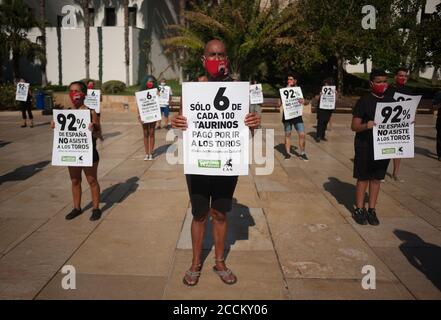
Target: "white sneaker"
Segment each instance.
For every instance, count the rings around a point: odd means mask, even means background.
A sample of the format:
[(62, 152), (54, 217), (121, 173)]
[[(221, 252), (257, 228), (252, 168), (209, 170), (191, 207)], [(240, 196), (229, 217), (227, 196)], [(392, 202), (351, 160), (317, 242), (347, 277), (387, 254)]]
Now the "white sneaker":
[(151, 154), (149, 160), (152, 160), (150, 161), (154, 160), (153, 155), (154, 154)]
[(150, 160), (149, 157), (149, 155), (145, 155), (144, 160), (145, 161)]

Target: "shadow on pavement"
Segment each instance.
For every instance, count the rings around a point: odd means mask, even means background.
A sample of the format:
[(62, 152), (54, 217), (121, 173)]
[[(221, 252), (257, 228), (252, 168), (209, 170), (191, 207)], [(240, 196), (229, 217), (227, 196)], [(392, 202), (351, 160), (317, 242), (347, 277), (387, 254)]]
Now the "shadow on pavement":
[[(121, 183), (118, 183), (107, 188), (101, 192), (101, 196), (100, 203), (105, 203), (101, 209), (102, 213), (108, 210), (117, 203), (122, 203), (128, 196), (136, 191), (139, 186), (138, 182), (140, 178), (134, 176)], [(83, 210), (83, 212), (91, 208), (93, 204), (90, 201)]]
[(18, 168), (17, 168), (13, 171), (1, 176), (0, 177), (0, 185), (6, 182), (11, 181), (22, 181), (27, 179), (39, 172), (51, 162), (49, 161), (42, 161), (37, 163), (29, 165), (22, 166)]
[[(225, 245), (225, 260), (227, 257), (231, 248), (237, 241), (249, 239), (249, 228), (256, 225), (248, 207), (237, 203), (237, 199), (233, 198), (233, 208), (231, 212), (227, 213), (227, 222), (228, 220), (227, 235)], [(203, 250), (201, 259), (203, 264), (211, 251), (214, 247), (213, 232), (213, 224), (210, 217), (207, 222), (207, 224), (203, 244)], [(216, 262), (212, 261), (213, 265)]]
[(402, 242), (399, 248), (408, 261), (413, 266), (426, 276), (427, 279), (430, 280), (437, 289), (441, 291), (441, 247), (426, 242), (417, 235), (411, 232), (397, 229), (393, 232)]

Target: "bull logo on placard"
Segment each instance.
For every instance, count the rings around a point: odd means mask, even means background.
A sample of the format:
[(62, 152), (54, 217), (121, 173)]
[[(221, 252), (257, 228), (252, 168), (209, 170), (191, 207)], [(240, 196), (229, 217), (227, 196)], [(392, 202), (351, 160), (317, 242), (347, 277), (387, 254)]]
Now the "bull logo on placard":
[(224, 165), (223, 170), (224, 171), (231, 171), (233, 170), (232, 159), (230, 159), (232, 158), (228, 159)]

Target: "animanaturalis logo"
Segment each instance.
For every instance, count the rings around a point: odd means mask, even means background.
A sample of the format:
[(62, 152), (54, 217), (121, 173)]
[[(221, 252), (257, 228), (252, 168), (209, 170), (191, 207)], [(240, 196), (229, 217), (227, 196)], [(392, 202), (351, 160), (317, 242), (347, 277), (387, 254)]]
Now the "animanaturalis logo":
[(64, 162), (76, 162), (76, 157), (74, 156), (62, 156), (61, 161)]
[(220, 168), (221, 166), (221, 161), (219, 160), (198, 160), (198, 167), (201, 168)]
[(394, 148), (384, 148), (386, 149), (382, 149), (382, 153), (383, 155), (386, 154), (394, 154), (396, 153), (396, 149)]

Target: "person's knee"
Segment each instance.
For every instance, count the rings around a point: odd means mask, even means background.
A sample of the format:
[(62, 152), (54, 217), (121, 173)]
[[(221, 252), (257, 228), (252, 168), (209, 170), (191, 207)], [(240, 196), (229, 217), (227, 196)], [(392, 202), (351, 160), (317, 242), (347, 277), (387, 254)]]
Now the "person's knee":
[(305, 139), (305, 133), (303, 132), (299, 132), (299, 138), (301, 139)]
[(225, 223), (226, 221), (226, 214), (216, 210), (212, 208), (211, 210), (210, 208), (210, 214), (214, 222), (219, 223)]
[(91, 176), (87, 177), (87, 180), (90, 187), (93, 188), (99, 186), (99, 185), (98, 181), (96, 177), (92, 177)]
[(72, 186), (77, 187), (77, 186), (81, 186), (82, 179), (81, 178), (81, 177), (77, 178), (71, 178), (71, 180)]
[(206, 222), (208, 214), (208, 212), (206, 212), (206, 213), (194, 216), (193, 215), (193, 220), (194, 222), (204, 224)]

